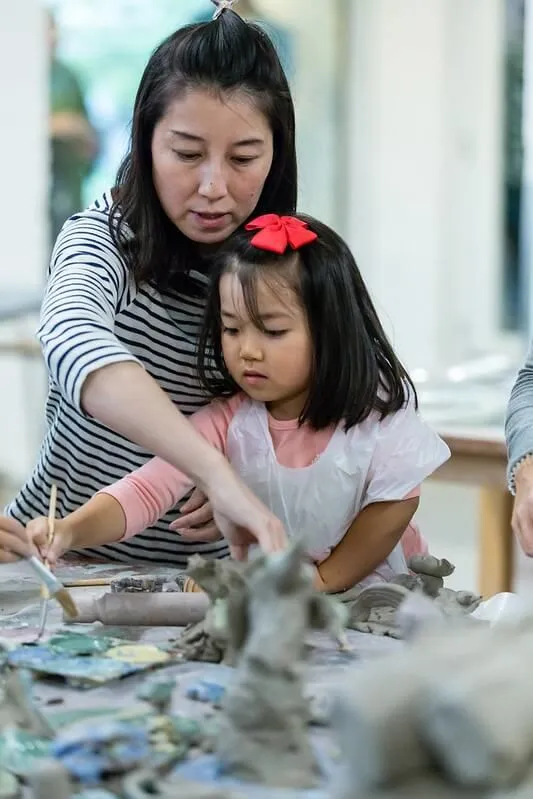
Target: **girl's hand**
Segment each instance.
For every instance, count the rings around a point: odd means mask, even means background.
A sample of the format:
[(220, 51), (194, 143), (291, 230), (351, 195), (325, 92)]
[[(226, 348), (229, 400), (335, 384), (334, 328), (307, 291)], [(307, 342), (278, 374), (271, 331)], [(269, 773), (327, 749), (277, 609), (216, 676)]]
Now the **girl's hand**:
[(287, 538), (282, 524), (241, 481), (225, 459), (221, 459), (219, 468), (212, 472), (205, 487), (211, 502), (215, 524), (228, 541), (232, 557), (237, 560), (245, 560), (250, 546), (258, 543), (264, 552), (269, 553), (286, 548)]
[(180, 516), (169, 525), (170, 529), (175, 531), (185, 538), (198, 541), (207, 542), (213, 542), (223, 538), (214, 521), (212, 506), (203, 492), (196, 487), (188, 501), (182, 506)]
[(54, 538), (49, 548), (47, 541), (48, 533), (48, 518), (43, 516), (35, 519), (29, 522), (26, 528), (26, 533), (31, 546), (37, 551), (40, 558), (47, 561), (52, 568), (56, 565), (58, 558), (66, 551), (72, 547), (73, 541), (73, 534), (66, 520), (56, 520), (54, 527)]
[(24, 526), (15, 519), (8, 517), (0, 517), (0, 563), (11, 563), (38, 553), (36, 553), (29, 542)]

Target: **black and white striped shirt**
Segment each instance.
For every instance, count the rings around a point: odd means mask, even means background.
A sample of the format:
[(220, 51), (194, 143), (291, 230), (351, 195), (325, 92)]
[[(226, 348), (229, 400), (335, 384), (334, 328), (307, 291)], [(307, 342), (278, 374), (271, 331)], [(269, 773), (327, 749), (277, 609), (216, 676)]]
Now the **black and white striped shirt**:
[[(107, 194), (88, 209), (67, 221), (55, 245), (38, 333), (49, 373), (49, 391), (46, 407), (47, 432), (32, 474), (5, 512), (24, 523), (46, 513), (51, 483), (58, 485), (57, 511), (60, 518), (76, 509), (96, 492), (144, 464), (151, 455), (85, 414), (80, 405), (82, 384), (90, 373), (108, 364), (133, 360), (141, 363), (185, 414), (190, 414), (208, 402), (196, 378), (194, 353), (203, 314), (204, 300), (178, 293), (161, 294), (149, 285), (137, 289), (110, 235), (108, 224), (111, 196)], [(127, 541), (84, 551), (96, 555), (103, 555), (112, 560), (127, 562), (139, 560), (176, 564), (181, 569), (194, 552), (217, 557), (228, 555), (225, 542), (206, 544), (183, 541), (167, 526), (176, 516), (175, 508), (151, 528)], [(195, 272), (193, 278), (205, 283), (206, 277)]]

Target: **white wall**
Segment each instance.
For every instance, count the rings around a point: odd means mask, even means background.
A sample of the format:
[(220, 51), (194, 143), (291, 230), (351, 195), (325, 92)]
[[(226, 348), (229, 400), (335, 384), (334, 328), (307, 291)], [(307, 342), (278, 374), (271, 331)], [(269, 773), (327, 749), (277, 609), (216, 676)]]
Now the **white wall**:
[(501, 217), (501, 157), (504, 0), (352, 0), (350, 63), (347, 103), (349, 118), (349, 211), (348, 236), (396, 346), (409, 367), (435, 368), (492, 346), (498, 334), (502, 228)]
[[(47, 96), (45, 19), (39, 0), (2, 1), (0, 5), (0, 169), (3, 189), (0, 193), (0, 292), (8, 289), (37, 288), (43, 284), (47, 256), (46, 205), (47, 177)], [(25, 475), (33, 459), (43, 412), (43, 370), (35, 365), (28, 367), (11, 358), (0, 355), (0, 473), (7, 472), (19, 479)], [(13, 331), (1, 329), (2, 336)]]

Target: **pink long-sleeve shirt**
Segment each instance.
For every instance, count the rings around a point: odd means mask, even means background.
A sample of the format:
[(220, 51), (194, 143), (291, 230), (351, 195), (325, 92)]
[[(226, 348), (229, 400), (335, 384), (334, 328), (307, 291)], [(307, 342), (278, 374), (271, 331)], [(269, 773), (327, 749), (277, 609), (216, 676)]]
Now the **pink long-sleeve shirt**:
[[(125, 540), (151, 526), (194, 486), (191, 480), (184, 474), (160, 458), (153, 458), (140, 468), (103, 490), (117, 500), (123, 509), (126, 520)], [(290, 468), (304, 468), (310, 465), (327, 447), (335, 428), (331, 427), (320, 431), (315, 431), (307, 425), (299, 425), (298, 419), (279, 421), (268, 415), (269, 430), (277, 460), (280, 465)], [(245, 394), (239, 394), (230, 399), (214, 401), (191, 416), (190, 421), (209, 443), (225, 454), (228, 428), (235, 413), (245, 398)], [(406, 558), (413, 554), (428, 551), (416, 525), (411, 522), (401, 540)], [(411, 498), (419, 495), (419, 488), (415, 487), (405, 498)]]

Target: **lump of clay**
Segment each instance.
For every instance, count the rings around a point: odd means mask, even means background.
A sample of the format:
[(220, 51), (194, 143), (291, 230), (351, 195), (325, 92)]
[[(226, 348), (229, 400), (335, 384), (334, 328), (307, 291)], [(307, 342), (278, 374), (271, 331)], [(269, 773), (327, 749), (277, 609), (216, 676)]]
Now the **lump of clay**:
[(393, 799), (419, 797), (468, 797), (474, 799), (515, 799), (533, 796), (533, 704), (531, 700), (529, 663), (533, 654), (533, 630), (530, 625), (511, 625), (492, 628), (482, 625), (450, 624), (416, 640), (397, 654), (377, 663), (360, 666), (347, 676), (345, 686), (333, 702), (332, 722), (337, 734), (345, 767), (335, 799)]
[(245, 590), (247, 576), (254, 567), (254, 563), (248, 564), (237, 563), (233, 561), (206, 559), (198, 555), (192, 557), (189, 562), (187, 573), (209, 597), (210, 605), (203, 620), (186, 628), (179, 641), (179, 649), (187, 659), (211, 662), (223, 661), (229, 665), (234, 665), (235, 654), (228, 640), (226, 610), (229, 596), (239, 594)]
[[(457, 591), (444, 587), (444, 578), (452, 574), (455, 568), (447, 559), (439, 559), (430, 555), (416, 555), (409, 560), (410, 573), (396, 575), (390, 582), (372, 585), (363, 589), (352, 599), (347, 600), (348, 616), (347, 626), (360, 631), (402, 639), (408, 631), (409, 636), (423, 624), (437, 623), (439, 619), (469, 615), (481, 604), (482, 596), (465, 591)], [(400, 618), (398, 614), (408, 598), (417, 595), (421, 596), (419, 601), (410, 603), (409, 611)], [(422, 601), (422, 597), (432, 603), (432, 608)]]
[(165, 583), (169, 581), (169, 578), (161, 575), (136, 575), (132, 576), (124, 576), (115, 578), (111, 582), (111, 593), (158, 593), (162, 591)]
[(410, 594), (409, 590), (403, 586), (391, 583), (384, 583), (369, 586), (363, 589), (353, 600), (348, 603), (348, 617), (347, 626), (355, 630), (393, 637), (401, 638), (401, 631), (396, 620), (396, 614), (400, 606)]
[(222, 702), (222, 713), (216, 747), (223, 772), (240, 779), (272, 786), (301, 788), (315, 785), (320, 775), (308, 735), (309, 705), (304, 695), (302, 674), (306, 635), (314, 624), (323, 625), (328, 617), (335, 626), (328, 598), (314, 592), (312, 569), (304, 560), (299, 547), (287, 551), (260, 558), (248, 581), (245, 591), (229, 596), (228, 621), (232, 644), (239, 653), (237, 670)]
[(408, 564), (411, 574), (400, 575), (393, 580), (393, 582), (403, 585), (410, 590), (420, 589), (429, 596), (436, 597), (444, 585), (444, 578), (449, 576), (455, 571), (455, 566), (445, 559), (440, 559), (430, 555), (414, 555), (409, 559)]

